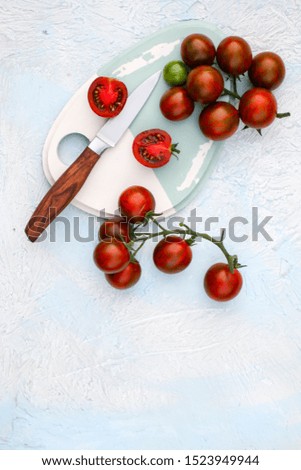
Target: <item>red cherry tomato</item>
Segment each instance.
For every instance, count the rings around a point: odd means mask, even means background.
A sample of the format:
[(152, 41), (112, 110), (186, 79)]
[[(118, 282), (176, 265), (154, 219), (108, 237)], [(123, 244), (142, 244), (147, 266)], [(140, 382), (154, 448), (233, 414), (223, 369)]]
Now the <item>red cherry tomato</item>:
[(105, 277), (109, 284), (113, 287), (120, 290), (127, 289), (135, 285), (139, 280), (141, 276), (141, 267), (139, 262), (131, 262), (121, 271), (116, 273), (110, 274), (106, 274)]
[(249, 127), (259, 129), (267, 127), (273, 122), (276, 117), (277, 111), (277, 103), (275, 97), (270, 91), (263, 88), (253, 88), (244, 93), (240, 101), (239, 108), (239, 114), (242, 121)]
[(215, 101), (221, 94), (223, 90), (224, 86), (224, 81), (222, 76), (220, 72), (216, 69), (210, 66), (203, 65), (195, 68), (188, 74), (187, 83), (187, 90), (189, 95), (194, 101), (198, 101), (202, 104), (207, 104)]
[(143, 187), (134, 185), (130, 187), (123, 191), (119, 198), (119, 206), (122, 216), (126, 217), (127, 221), (131, 223), (139, 223), (144, 221), (147, 212), (154, 211), (155, 207), (155, 201), (153, 196), (150, 191)]
[(205, 35), (196, 33), (188, 36), (184, 39), (181, 45), (181, 55), (184, 62), (191, 68), (201, 65), (211, 65), (214, 60), (216, 52), (215, 47), (211, 39)]
[(283, 81), (285, 77), (285, 66), (282, 59), (278, 54), (271, 52), (263, 52), (258, 54), (254, 57), (250, 68), (248, 72), (249, 77), (250, 81), (257, 87), (260, 87), (272, 90), (277, 88)]
[(112, 238), (101, 241), (97, 246), (94, 251), (94, 261), (97, 267), (101, 270), (106, 273), (114, 273), (118, 272), (122, 270), (127, 266), (130, 261), (130, 254), (127, 248), (124, 243), (119, 240)]
[(155, 248), (153, 255), (153, 259), (156, 266), (159, 270), (163, 272), (168, 274), (172, 274), (177, 273), (182, 271), (190, 264), (192, 257), (192, 252), (191, 248), (187, 242), (180, 237), (175, 235), (170, 235), (160, 241)]
[(216, 56), (218, 64), (223, 71), (236, 76), (244, 73), (250, 68), (252, 61), (252, 53), (251, 49), (249, 45), (243, 38), (236, 36), (230, 36), (222, 40), (217, 49)]
[(99, 241), (108, 238), (116, 238), (126, 242), (127, 244), (130, 240), (130, 233), (129, 226), (125, 219), (121, 217), (114, 217), (102, 223), (99, 230)]
[(199, 125), (201, 130), (205, 136), (212, 140), (216, 141), (223, 140), (228, 138), (234, 134), (238, 128), (239, 124), (239, 115), (238, 111), (234, 106), (229, 103), (225, 102), (217, 102), (211, 104), (204, 108), (200, 115), (199, 120)]
[(160, 102), (160, 107), (161, 111), (165, 118), (173, 121), (177, 121), (185, 119), (189, 117), (192, 113), (194, 109), (194, 103), (188, 94), (186, 89), (182, 87), (174, 87), (167, 90), (162, 96)]
[(176, 148), (177, 144), (172, 144), (172, 140), (170, 136), (166, 131), (159, 129), (151, 129), (139, 133), (135, 138), (133, 142), (133, 153), (137, 161), (143, 165), (150, 168), (157, 168), (163, 166), (169, 162), (171, 156), (174, 152), (179, 153), (179, 152)]
[(217, 263), (210, 267), (205, 276), (204, 281), (204, 287), (206, 292), (208, 296), (214, 300), (219, 301), (227, 301), (232, 299), (237, 296), (241, 289), (243, 282), (240, 272), (236, 269), (231, 274), (228, 264), (222, 263)]
[(123, 108), (126, 102), (128, 95), (127, 89), (124, 83), (114, 78), (104, 77), (97, 77), (91, 84), (88, 90), (88, 101), (91, 108), (96, 114), (105, 118), (109, 118), (117, 116)]

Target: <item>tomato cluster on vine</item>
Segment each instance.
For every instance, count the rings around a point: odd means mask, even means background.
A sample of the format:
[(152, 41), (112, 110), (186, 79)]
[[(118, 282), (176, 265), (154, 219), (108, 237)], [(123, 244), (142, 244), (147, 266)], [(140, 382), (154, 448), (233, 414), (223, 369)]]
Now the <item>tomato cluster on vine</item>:
[[(151, 240), (155, 236), (162, 236), (161, 240), (157, 242), (153, 252), (153, 262), (157, 269), (166, 274), (174, 274), (179, 273), (186, 269), (191, 263), (193, 254), (192, 248), (195, 243), (197, 237), (202, 237), (212, 242), (220, 248), (226, 257), (228, 263), (219, 263), (208, 269), (204, 281), (204, 288), (209, 297), (218, 301), (225, 301), (234, 298), (240, 291), (242, 284), (242, 276), (238, 270), (241, 266), (238, 262), (237, 257), (229, 255), (223, 244), (223, 240), (216, 240), (208, 235), (195, 232), (183, 223), (179, 228), (172, 231), (165, 229), (157, 220), (158, 214), (155, 214), (155, 200), (150, 191), (143, 187), (134, 185), (121, 192), (118, 203), (120, 215), (104, 221), (100, 227), (98, 235), (99, 241), (94, 251), (94, 261), (97, 267), (103, 272), (108, 283), (113, 287), (119, 289), (126, 289), (132, 287), (139, 281), (142, 271), (141, 266), (137, 258), (137, 254), (147, 240)], [(158, 233), (141, 232), (138, 228), (144, 228), (149, 221), (155, 223), (159, 229)]]
[[(163, 115), (169, 120), (176, 121), (185, 119), (192, 114), (196, 103), (203, 105), (199, 118), (199, 127), (203, 134), (210, 139), (215, 141), (227, 139), (235, 133), (239, 127), (240, 119), (246, 127), (254, 128), (260, 131), (272, 123), (276, 117), (286, 117), (290, 113), (277, 114), (277, 102), (271, 91), (275, 89), (283, 82), (285, 75), (285, 66), (280, 56), (273, 52), (262, 52), (253, 57), (252, 51), (248, 43), (243, 38), (236, 36), (230, 36), (223, 39), (216, 49), (210, 38), (202, 34), (195, 33), (188, 36), (183, 40), (180, 49), (182, 61), (174, 61), (167, 64), (164, 69), (164, 79), (171, 86), (162, 96), (160, 102), (160, 108)], [(240, 96), (237, 90), (237, 82), (246, 72), (253, 87)], [(220, 99), (226, 95), (240, 101), (238, 106)], [(232, 86), (231, 90), (226, 89), (223, 73), (231, 78)], [(186, 79), (183, 81), (183, 67), (186, 67)]]

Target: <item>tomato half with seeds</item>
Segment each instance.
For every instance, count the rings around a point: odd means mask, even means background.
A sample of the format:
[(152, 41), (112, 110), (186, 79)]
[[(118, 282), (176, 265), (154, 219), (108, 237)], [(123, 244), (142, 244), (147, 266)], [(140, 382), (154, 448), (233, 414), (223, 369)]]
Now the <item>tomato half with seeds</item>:
[(283, 81), (285, 77), (285, 66), (283, 61), (279, 55), (275, 53), (267, 51), (258, 54), (254, 57), (250, 68), (248, 72), (249, 78), (253, 85), (271, 90), (276, 89)]
[(197, 67), (190, 71), (188, 75), (187, 82), (187, 90), (189, 95), (193, 100), (201, 103), (202, 104), (207, 104), (216, 101), (222, 93), (224, 86), (224, 82), (222, 74), (215, 68), (210, 66), (203, 65)]
[(122, 216), (125, 217), (128, 222), (134, 224), (143, 222), (147, 213), (151, 211), (153, 212), (155, 208), (155, 200), (151, 192), (146, 188), (138, 185), (134, 185), (129, 187), (123, 191), (119, 198), (119, 208)]
[(114, 238), (110, 238), (101, 241), (96, 247), (94, 251), (94, 261), (97, 267), (105, 273), (115, 273), (123, 270), (127, 266), (130, 261), (130, 254), (127, 248), (123, 242)]
[(207, 294), (210, 298), (216, 301), (228, 301), (232, 299), (238, 295), (241, 289), (243, 282), (242, 276), (238, 270), (235, 268), (232, 274), (229, 267), (227, 263), (217, 263), (212, 266), (209, 269), (206, 273), (204, 279), (204, 287)]
[(117, 116), (122, 110), (127, 100), (128, 94), (126, 86), (124, 83), (114, 78), (106, 77), (97, 77), (91, 84), (88, 90), (88, 101), (91, 108), (97, 115), (106, 118), (111, 118)]
[(190, 96), (185, 88), (181, 87), (172, 87), (163, 94), (160, 101), (160, 108), (163, 115), (166, 118), (173, 121), (179, 121), (187, 118), (191, 115), (194, 110), (194, 103)]
[(217, 141), (226, 139), (230, 137), (235, 133), (238, 128), (239, 124), (239, 115), (238, 111), (234, 106), (229, 103), (220, 101), (220, 102), (213, 103), (204, 108), (200, 115), (199, 120), (199, 125), (201, 130), (203, 134), (211, 140)]
[(172, 144), (171, 136), (165, 131), (160, 129), (150, 129), (140, 133), (134, 138), (132, 149), (136, 160), (143, 165), (150, 168), (156, 168), (164, 166), (169, 162), (171, 155), (175, 155), (180, 151), (176, 148), (178, 144)]
[(185, 37), (181, 45), (181, 55), (183, 60), (189, 67), (193, 68), (200, 65), (211, 65), (214, 60), (216, 52), (215, 47), (211, 39), (207, 36), (202, 34), (195, 33)]
[(276, 117), (277, 111), (277, 102), (273, 94), (269, 90), (262, 88), (253, 88), (244, 93), (240, 101), (239, 108), (239, 114), (241, 119), (245, 125), (252, 128), (261, 129), (270, 125)]
[(132, 261), (121, 271), (116, 273), (110, 274), (106, 274), (105, 277), (108, 283), (114, 288), (122, 290), (127, 289), (135, 285), (139, 280), (141, 276), (141, 267), (139, 261)]
[(187, 268), (190, 263), (192, 259), (192, 251), (190, 246), (185, 240), (178, 236), (174, 235), (170, 235), (160, 241), (156, 246), (153, 255), (153, 259), (154, 263), (159, 270), (167, 274), (173, 274), (178, 273), (182, 271)]
[(129, 225), (125, 219), (121, 217), (113, 217), (112, 219), (106, 220), (102, 223), (100, 227), (98, 236), (99, 240), (103, 240), (109, 238), (116, 238), (121, 240), (127, 243), (130, 242), (130, 232)]

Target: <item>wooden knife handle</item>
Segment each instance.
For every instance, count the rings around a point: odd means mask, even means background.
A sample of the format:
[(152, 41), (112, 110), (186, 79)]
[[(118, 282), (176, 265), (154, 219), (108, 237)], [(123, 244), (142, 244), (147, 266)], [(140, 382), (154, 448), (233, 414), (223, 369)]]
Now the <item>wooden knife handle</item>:
[(25, 233), (30, 241), (34, 242), (55, 218), (71, 201), (76, 195), (82, 187), (94, 166), (100, 157), (101, 156), (88, 147), (85, 148), (85, 149), (71, 166), (63, 173), (46, 194), (32, 215), (25, 229)]

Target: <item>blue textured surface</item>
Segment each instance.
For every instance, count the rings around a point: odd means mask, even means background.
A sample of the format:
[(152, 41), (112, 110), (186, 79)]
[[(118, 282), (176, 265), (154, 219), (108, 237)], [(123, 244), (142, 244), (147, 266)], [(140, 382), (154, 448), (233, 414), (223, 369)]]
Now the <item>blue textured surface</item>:
[[(301, 14), (297, 2), (235, 0), (197, 1), (189, 0), (138, 2), (80, 0), (44, 2), (16, 0), (13, 4), (1, 5), (1, 146), (1, 228), (0, 339), (1, 343), (0, 392), (0, 449), (169, 449), (210, 448), (301, 449), (301, 428), (300, 265), (301, 261), (300, 212), (300, 95)], [(291, 110), (292, 118), (275, 122), (261, 137), (255, 132), (240, 132), (227, 142), (215, 169), (203, 190), (180, 215), (187, 217), (195, 207), (200, 217), (219, 216), (221, 226), (226, 226), (233, 215), (250, 218), (252, 206), (258, 207), (260, 216), (273, 215), (267, 228), (274, 241), (258, 240), (235, 243), (227, 238), (226, 244), (230, 252), (235, 252), (248, 267), (244, 271), (244, 288), (236, 300), (225, 305), (216, 304), (205, 296), (201, 283), (208, 266), (221, 259), (218, 250), (204, 242), (195, 247), (192, 264), (187, 271), (170, 278), (156, 271), (151, 261), (152, 243), (141, 254), (143, 276), (140, 283), (130, 292), (114, 292), (93, 265), (92, 254), (96, 241), (64, 243), (63, 223), (57, 223), (57, 243), (44, 242), (33, 245), (26, 240), (23, 229), (32, 210), (48, 188), (42, 169), (41, 152), (48, 130), (62, 107), (84, 81), (113, 56), (161, 27), (186, 19), (200, 19), (213, 22), (227, 35), (236, 34), (247, 38), (254, 52), (273, 50), (283, 57), (287, 66), (286, 82), (275, 93), (281, 111)], [(64, 213), (73, 222), (78, 217), (81, 236), (88, 232), (87, 214), (71, 206)], [(250, 226), (241, 228), (250, 235)]]

